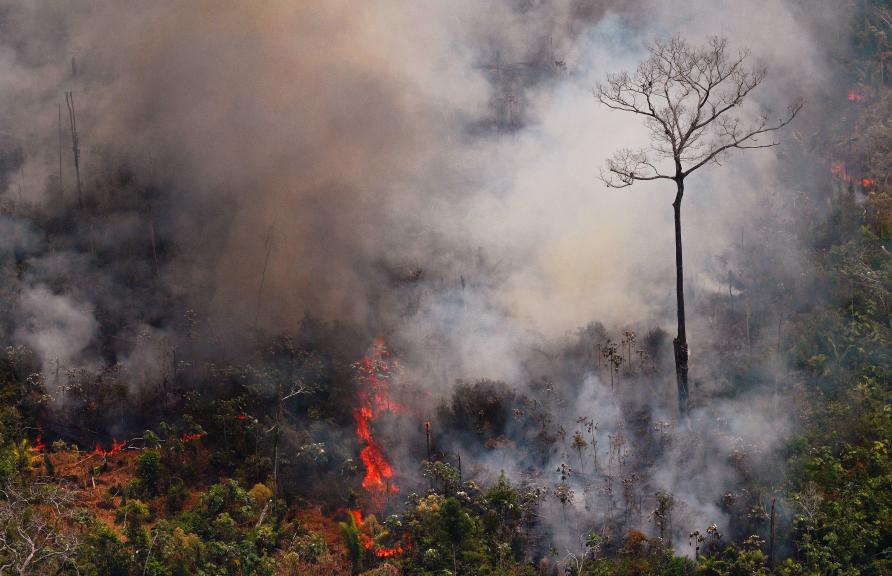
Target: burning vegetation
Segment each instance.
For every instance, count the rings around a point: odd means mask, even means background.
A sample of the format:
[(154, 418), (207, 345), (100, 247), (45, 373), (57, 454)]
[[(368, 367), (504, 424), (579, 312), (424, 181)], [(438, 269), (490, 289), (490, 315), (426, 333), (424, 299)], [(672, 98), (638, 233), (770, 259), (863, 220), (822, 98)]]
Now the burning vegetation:
[[(384, 412), (399, 413), (401, 407), (391, 401), (389, 394), (389, 385), (393, 371), (397, 365), (386, 348), (383, 338), (378, 338), (367, 355), (354, 365), (357, 376), (357, 396), (358, 404), (352, 412), (356, 423), (356, 434), (363, 445), (359, 455), (366, 470), (361, 485), (369, 495), (371, 505), (376, 509), (382, 509), (388, 497), (399, 492), (399, 488), (394, 481), (394, 472), (391, 464), (388, 460), (379, 441), (375, 437), (373, 428), (376, 420)], [(361, 517), (356, 523), (361, 524)]]

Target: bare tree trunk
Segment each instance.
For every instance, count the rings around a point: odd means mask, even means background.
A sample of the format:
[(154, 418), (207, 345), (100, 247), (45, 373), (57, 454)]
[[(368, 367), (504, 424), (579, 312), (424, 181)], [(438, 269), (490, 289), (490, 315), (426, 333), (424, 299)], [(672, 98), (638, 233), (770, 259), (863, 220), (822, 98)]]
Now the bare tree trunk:
[(673, 340), (677, 382), (679, 413), (683, 416), (687, 414), (688, 394), (688, 362), (689, 354), (686, 333), (683, 276), (683, 259), (681, 225), (681, 203), (684, 192), (684, 184), (682, 178), (676, 179), (677, 187), (677, 195), (673, 203), (675, 231), (676, 276), (678, 336)]
[[(80, 154), (75, 102), (73, 92), (69, 91), (66, 94), (66, 100), (69, 113), (69, 118), (72, 141), (72, 147), (76, 179), (76, 184), (78, 207), (81, 216), (86, 216), (83, 196), (79, 162)], [(95, 255), (96, 251), (95, 231), (92, 218), (88, 216), (89, 224), (89, 238), (91, 255)], [(74, 59), (72, 59), (73, 72), (77, 71), (74, 63)]]
[(775, 509), (776, 499), (772, 499), (770, 511), (769, 547), (768, 562), (769, 569), (773, 568), (774, 564), (775, 540)]
[(273, 466), (273, 508), (274, 512), (278, 513), (279, 477), (279, 449), (280, 431), (282, 412), (283, 397), (280, 383), (277, 383), (276, 392), (276, 397), (277, 403), (275, 424)]
[(159, 273), (159, 263), (156, 239), (156, 235), (153, 211), (150, 203), (149, 208), (149, 225), (150, 239), (153, 261), (153, 271), (157, 277)]
[(61, 102), (58, 105), (58, 147), (59, 169), (59, 197), (60, 205), (59, 209), (61, 210), (64, 205), (64, 194), (63, 171), (63, 147), (62, 124), (62, 119)]
[(265, 243), (266, 249), (266, 253), (259, 286), (258, 291), (257, 303), (255, 312), (254, 329), (258, 327), (262, 304), (263, 290), (272, 248), (273, 235), (276, 224), (275, 220), (268, 231)]
[[(425, 425), (426, 440), (427, 454), (427, 461), (432, 462), (431, 435), (431, 423), (426, 420)], [(433, 479), (433, 474), (430, 477), (430, 489), (432, 492), (434, 488)]]
[(77, 124), (75, 104), (73, 95), (70, 91), (66, 93), (66, 98), (69, 114), (69, 118), (72, 140), (72, 147), (76, 178), (78, 207), (83, 210), (83, 204), (82, 189), (79, 168), (79, 145), (77, 129)]

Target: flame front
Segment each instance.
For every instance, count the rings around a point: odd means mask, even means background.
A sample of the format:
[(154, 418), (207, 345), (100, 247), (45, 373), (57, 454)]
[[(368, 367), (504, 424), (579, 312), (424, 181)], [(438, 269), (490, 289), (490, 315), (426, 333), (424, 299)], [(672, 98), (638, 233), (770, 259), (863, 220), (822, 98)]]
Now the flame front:
[[(382, 338), (378, 338), (363, 359), (353, 364), (356, 375), (358, 405), (353, 410), (357, 436), (364, 445), (359, 455), (365, 469), (362, 486), (369, 496), (370, 507), (377, 510), (383, 509), (388, 496), (400, 491), (394, 480), (394, 470), (374, 432), (374, 422), (384, 412), (399, 413), (403, 410), (400, 405), (391, 401), (389, 394), (389, 384), (397, 362), (393, 360)], [(412, 547), (404, 535), (402, 541), (390, 546), (384, 546), (364, 530), (363, 512), (359, 509), (348, 509), (347, 512), (360, 530), (358, 537), (362, 547), (378, 558), (390, 558), (402, 555)]]
[(97, 443), (94, 450), (93, 454), (100, 457), (105, 458), (118, 454), (127, 444), (127, 440), (119, 442), (115, 439), (117, 438), (113, 439), (112, 447), (108, 450), (104, 450), (101, 445), (102, 444)]
[(845, 163), (836, 161), (830, 163), (831, 176), (845, 183), (850, 183), (854, 182), (865, 189), (874, 187), (877, 183), (876, 180), (865, 177), (854, 179), (847, 169)]
[(393, 480), (394, 472), (373, 432), (373, 423), (383, 411), (398, 412), (400, 407), (390, 401), (388, 387), (389, 382), (395, 363), (390, 357), (383, 340), (378, 338), (367, 355), (360, 361), (354, 364), (357, 375), (359, 405), (353, 411), (357, 435), (365, 445), (360, 452), (360, 458), (365, 468), (365, 475), (362, 482), (363, 488), (369, 493), (372, 505), (381, 509), (387, 496), (400, 490)]

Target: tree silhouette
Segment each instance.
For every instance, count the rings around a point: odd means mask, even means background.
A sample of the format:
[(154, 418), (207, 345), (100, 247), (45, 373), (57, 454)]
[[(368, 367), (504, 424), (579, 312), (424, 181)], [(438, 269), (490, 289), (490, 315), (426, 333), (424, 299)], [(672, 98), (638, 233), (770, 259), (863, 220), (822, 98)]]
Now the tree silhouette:
[(677, 311), (678, 331), (674, 344), (679, 410), (683, 416), (687, 411), (689, 354), (686, 333), (683, 280), (683, 260), (681, 226), (681, 205), (686, 177), (711, 161), (717, 163), (732, 149), (756, 149), (776, 146), (779, 142), (768, 137), (791, 122), (803, 107), (801, 102), (794, 102), (782, 117), (772, 118), (768, 111), (750, 115), (741, 110), (744, 100), (766, 78), (766, 66), (748, 66), (749, 50), (742, 50), (733, 55), (729, 54), (726, 38), (711, 37), (703, 46), (692, 46), (678, 36), (666, 41), (658, 41), (649, 47), (649, 57), (639, 64), (634, 73), (608, 74), (606, 84), (599, 84), (595, 91), (596, 99), (609, 108), (632, 113), (642, 117), (650, 133), (650, 146), (638, 150), (620, 149), (607, 162), (607, 170), (600, 175), (609, 188), (623, 188), (636, 182), (665, 179), (675, 182), (677, 192), (673, 203), (675, 228)]

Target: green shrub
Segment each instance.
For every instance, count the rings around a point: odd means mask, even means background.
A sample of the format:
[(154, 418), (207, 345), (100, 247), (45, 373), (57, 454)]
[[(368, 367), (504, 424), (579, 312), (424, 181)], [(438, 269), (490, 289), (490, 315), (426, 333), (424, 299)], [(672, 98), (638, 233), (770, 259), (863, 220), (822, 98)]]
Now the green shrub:
[(160, 454), (157, 450), (147, 450), (140, 455), (137, 462), (137, 477), (140, 482), (140, 487), (144, 494), (150, 495), (154, 495), (158, 493), (159, 483), (163, 473)]

